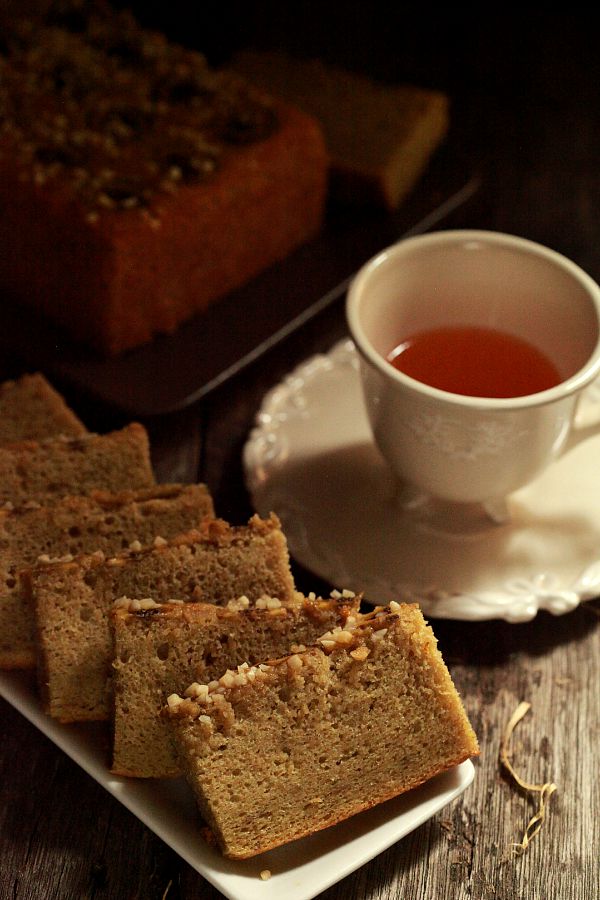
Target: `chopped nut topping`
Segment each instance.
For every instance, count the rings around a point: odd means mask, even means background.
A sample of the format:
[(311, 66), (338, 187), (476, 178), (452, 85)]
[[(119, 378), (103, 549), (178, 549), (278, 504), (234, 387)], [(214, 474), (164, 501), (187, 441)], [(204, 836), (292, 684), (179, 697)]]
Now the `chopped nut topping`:
[(373, 631), (372, 636), (372, 641), (379, 641), (383, 639), (387, 633), (388, 629), (386, 627)]
[(123, 596), (113, 601), (113, 608), (115, 609), (124, 608), (129, 609), (130, 598), (126, 597), (127, 596)]
[(244, 595), (236, 599), (228, 601), (227, 605), (227, 609), (234, 611), (242, 611), (249, 608), (250, 604), (249, 598)]
[(115, 600), (112, 607), (117, 609), (121, 608), (126, 609), (130, 612), (138, 612), (159, 608), (161, 604), (157, 603), (154, 599), (150, 598), (135, 599), (129, 598), (124, 596)]
[(321, 636), (318, 641), (325, 649), (330, 650), (337, 646), (348, 646), (354, 643), (355, 639), (353, 632), (356, 627), (356, 617), (348, 617), (344, 628), (337, 626), (330, 631)]
[(324, 649), (329, 650), (333, 650), (337, 646), (337, 642), (334, 640), (327, 639), (323, 637), (318, 640), (322, 645)]
[(330, 597), (335, 600), (346, 599), (354, 599), (356, 596), (355, 592), (348, 589), (344, 589), (341, 591), (334, 588), (330, 593)]
[(170, 709), (175, 709), (180, 706), (180, 704), (184, 702), (185, 699), (174, 693), (167, 697), (167, 704)]
[(194, 682), (185, 690), (184, 695), (186, 697), (201, 700), (205, 700), (208, 698), (209, 690), (209, 686), (206, 684), (201, 684)]
[(51, 557), (47, 554), (43, 554), (38, 557), (38, 562), (45, 564), (65, 563), (69, 563), (73, 561), (74, 557), (70, 554), (66, 554), (62, 556)]
[(0, 128), (3, 140), (22, 166), (21, 177), (42, 186), (57, 181), (84, 204), (86, 221), (93, 227), (102, 215), (141, 214), (152, 205), (153, 215), (143, 217), (151, 228), (157, 227), (158, 200), (181, 186), (212, 177), (230, 147), (263, 140), (277, 128), (277, 118), (270, 99), (232, 73), (211, 71), (201, 54), (167, 42), (160, 34), (140, 28), (129, 11), (114, 11), (95, 4), (80, 5), (77, 28), (67, 16), (57, 16), (54, 2), (43, 16), (31, 21), (14, 16), (6, 26), (2, 44), (0, 92)]
[(282, 606), (281, 601), (277, 598), (264, 596), (257, 599), (254, 606), (258, 609), (266, 609), (271, 610), (278, 609)]

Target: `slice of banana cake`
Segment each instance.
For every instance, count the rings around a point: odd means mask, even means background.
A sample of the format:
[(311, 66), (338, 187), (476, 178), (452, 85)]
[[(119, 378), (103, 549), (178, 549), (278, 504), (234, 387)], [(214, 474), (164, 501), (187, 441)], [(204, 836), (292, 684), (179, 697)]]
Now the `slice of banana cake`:
[(168, 695), (191, 682), (208, 683), (221, 676), (225, 670), (244, 663), (251, 665), (287, 654), (291, 648), (311, 644), (325, 631), (344, 624), (349, 616), (358, 612), (359, 598), (346, 591), (342, 597), (326, 599), (296, 594), (291, 601), (282, 602), (278, 598), (262, 597), (252, 602), (245, 596), (232, 601), (223, 607), (202, 603), (157, 604), (152, 600), (118, 600), (110, 615), (114, 639), (113, 688), (113, 750), (112, 771), (116, 774), (143, 777), (169, 777), (182, 773), (173, 751), (170, 732), (160, 713)]
[(22, 507), (13, 508), (9, 506), (0, 509), (0, 668), (22, 668), (35, 666), (36, 659), (32, 607), (19, 576), (21, 571), (37, 562), (39, 556), (57, 557), (100, 551), (113, 554), (128, 546), (134, 537), (149, 543), (157, 536), (172, 537), (201, 524), (205, 517), (214, 515), (213, 502), (206, 485), (163, 485), (138, 491), (124, 491), (114, 494), (97, 490), (86, 496), (67, 497), (50, 506), (41, 506), (33, 501)]
[(37, 566), (26, 576), (35, 611), (40, 691), (46, 711), (62, 721), (108, 719), (110, 712), (112, 657), (112, 641), (109, 623), (109, 612), (115, 600), (123, 596), (138, 599), (152, 597), (157, 603), (171, 600), (198, 601), (222, 605), (243, 595), (254, 601), (265, 594), (287, 603), (293, 599), (295, 589), (291, 573), (286, 539), (275, 516), (264, 520), (255, 515), (246, 526), (233, 526), (220, 520), (206, 521), (201, 528), (171, 540), (158, 539), (153, 546), (145, 547), (134, 543), (129, 550), (107, 559), (102, 553)]
[(317, 831), (411, 789), (478, 753), (477, 741), (432, 633), (416, 605), (391, 604), (390, 609), (377, 611), (322, 635), (316, 647), (253, 667), (240, 667), (209, 686), (192, 684), (184, 693), (171, 695), (163, 713), (171, 726), (183, 769), (196, 797), (200, 812), (226, 857), (246, 858)]

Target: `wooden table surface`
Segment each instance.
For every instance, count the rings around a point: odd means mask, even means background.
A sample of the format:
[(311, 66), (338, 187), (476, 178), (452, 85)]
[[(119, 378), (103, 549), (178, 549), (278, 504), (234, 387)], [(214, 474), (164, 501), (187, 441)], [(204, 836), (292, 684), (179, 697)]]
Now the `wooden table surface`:
[[(530, 623), (431, 621), (482, 746), (474, 782), (458, 800), (365, 866), (325, 892), (323, 898), (434, 900), (595, 900), (600, 894), (600, 606), (593, 601), (560, 618), (541, 613)], [(318, 29), (274, 13), (275, 7), (258, 3), (254, 18), (243, 19), (249, 37), (268, 33), (272, 42), (305, 40), (305, 50), (331, 56), (377, 75), (443, 88), (452, 98), (452, 128), (448, 140), (483, 177), (478, 195), (444, 222), (444, 227), (478, 227), (506, 231), (538, 240), (570, 256), (600, 279), (600, 84), (592, 22), (582, 14), (552, 13), (493, 14), (485, 24), (462, 13), (414, 9), (407, 18), (392, 15), (390, 22), (355, 12), (342, 21), (324, 13)], [(0, 898), (30, 898), (125, 898), (187, 900), (218, 898), (218, 892), (8, 704), (0, 703), (0, 754), (2, 797), (0, 808)], [(342, 306), (338, 304), (184, 413), (148, 422), (158, 480), (204, 480), (213, 492), (218, 514), (238, 524), (253, 512), (243, 481), (241, 450), (264, 393), (306, 356), (329, 348), (345, 331)], [(516, 768), (528, 781), (557, 783), (542, 830), (521, 857), (510, 853), (536, 807), (500, 770), (498, 760), (502, 731), (520, 701), (531, 702), (531, 710), (513, 734), (513, 757)], [(66, 385), (66, 396), (90, 427), (105, 430), (122, 425), (122, 413), (87, 402)], [(20, 347), (14, 347), (14, 357), (2, 361), (3, 377), (20, 372)], [(320, 589), (319, 580), (296, 567), (299, 587)], [(223, 12), (214, 29), (217, 39), (229, 20)]]

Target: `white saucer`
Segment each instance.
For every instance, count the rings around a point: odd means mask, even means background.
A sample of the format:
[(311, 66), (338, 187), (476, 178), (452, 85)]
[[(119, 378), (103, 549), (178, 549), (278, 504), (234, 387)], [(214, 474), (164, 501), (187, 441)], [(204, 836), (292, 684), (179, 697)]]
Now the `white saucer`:
[[(433, 530), (428, 522), (395, 502), (395, 482), (373, 443), (362, 399), (356, 351), (351, 341), (345, 339), (326, 354), (308, 359), (266, 396), (244, 450), (245, 477), (256, 509), (263, 516), (274, 510), (280, 518), (294, 559), (336, 587), (363, 591), (368, 602), (385, 603), (397, 599), (418, 601), (427, 616), (468, 620), (504, 619), (514, 623), (532, 619), (541, 608), (559, 615), (600, 594), (600, 433), (582, 442), (550, 467), (541, 477), (509, 498), (510, 521), (500, 525), (474, 517), (472, 529), (453, 535)], [(600, 401), (597, 384), (589, 389), (595, 405)]]

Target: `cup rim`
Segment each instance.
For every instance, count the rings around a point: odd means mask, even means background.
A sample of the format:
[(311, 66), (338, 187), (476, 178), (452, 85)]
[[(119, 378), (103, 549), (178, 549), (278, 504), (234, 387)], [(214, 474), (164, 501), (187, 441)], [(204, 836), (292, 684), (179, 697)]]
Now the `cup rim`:
[[(600, 373), (600, 287), (583, 269), (567, 257), (560, 253), (532, 240), (503, 232), (481, 229), (450, 229), (452, 230), (430, 232), (405, 238), (381, 250), (363, 264), (351, 281), (346, 298), (346, 320), (355, 346), (361, 355), (393, 383), (415, 390), (433, 399), (457, 406), (489, 410), (512, 410), (546, 405), (568, 397), (589, 385)], [(405, 374), (389, 364), (373, 346), (365, 334), (360, 323), (358, 310), (361, 290), (373, 271), (389, 259), (404, 253), (407, 246), (414, 244), (456, 243), (460, 241), (479, 241), (528, 250), (534, 250), (537, 256), (545, 258), (561, 268), (577, 280), (589, 295), (595, 307), (598, 323), (598, 340), (586, 363), (577, 372), (554, 387), (533, 394), (504, 398), (491, 398), (459, 394), (443, 390), (426, 384)]]

